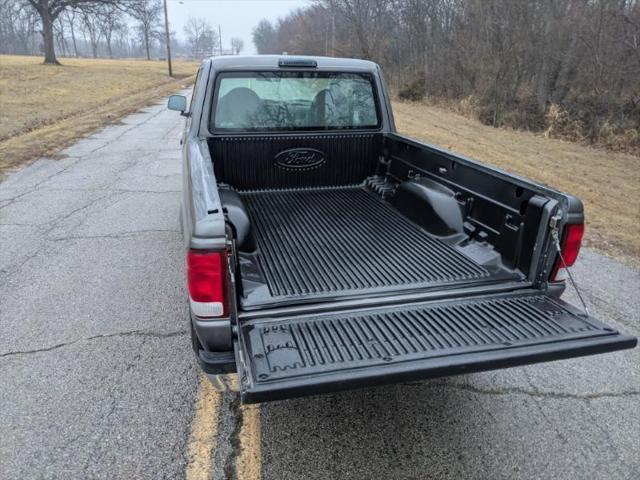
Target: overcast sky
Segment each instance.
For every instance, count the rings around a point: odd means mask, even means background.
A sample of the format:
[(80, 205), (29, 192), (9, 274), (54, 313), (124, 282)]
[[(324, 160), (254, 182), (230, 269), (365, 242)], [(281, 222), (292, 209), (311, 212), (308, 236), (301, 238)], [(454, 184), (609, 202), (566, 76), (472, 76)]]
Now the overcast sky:
[(309, 0), (167, 0), (169, 21), (171, 30), (176, 32), (179, 39), (184, 40), (185, 36), (183, 30), (185, 24), (190, 16), (206, 18), (216, 29), (221, 24), (223, 48), (229, 49), (231, 37), (241, 37), (244, 42), (244, 49), (243, 54), (249, 54), (256, 53), (251, 36), (251, 31), (261, 19), (266, 18), (272, 21), (284, 16), (291, 11), (309, 4)]

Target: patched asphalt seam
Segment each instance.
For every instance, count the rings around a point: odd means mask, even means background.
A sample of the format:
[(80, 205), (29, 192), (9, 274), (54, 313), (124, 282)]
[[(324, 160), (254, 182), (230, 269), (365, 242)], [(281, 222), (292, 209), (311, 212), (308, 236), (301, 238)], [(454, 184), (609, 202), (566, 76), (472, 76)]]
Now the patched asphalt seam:
[(229, 442), (231, 449), (225, 461), (224, 470), (225, 480), (236, 480), (238, 477), (237, 467), (236, 462), (241, 452), (242, 447), (240, 439), (240, 435), (243, 423), (243, 417), (239, 397), (238, 395), (230, 395), (229, 408), (231, 416), (234, 422), (233, 429), (229, 437)]

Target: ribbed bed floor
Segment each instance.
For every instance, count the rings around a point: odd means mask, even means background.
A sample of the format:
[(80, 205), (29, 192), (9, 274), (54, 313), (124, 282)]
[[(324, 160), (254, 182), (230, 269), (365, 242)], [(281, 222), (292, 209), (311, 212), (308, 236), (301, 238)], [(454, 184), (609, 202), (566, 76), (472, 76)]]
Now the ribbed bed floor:
[(292, 297), (314, 294), (326, 295), (372, 291), (400, 287), (426, 287), (480, 279), (490, 276), (488, 271), (443, 242), (429, 235), (419, 227), (398, 213), (372, 193), (360, 187), (333, 187), (308, 190), (282, 190), (247, 192), (241, 194), (249, 213), (258, 245), (258, 262), (273, 297)]

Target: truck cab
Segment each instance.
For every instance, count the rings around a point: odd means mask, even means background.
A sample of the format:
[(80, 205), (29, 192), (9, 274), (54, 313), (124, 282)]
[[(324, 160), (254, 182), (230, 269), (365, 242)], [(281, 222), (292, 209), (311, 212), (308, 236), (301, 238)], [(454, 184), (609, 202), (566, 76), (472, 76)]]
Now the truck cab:
[(235, 374), (242, 401), (248, 403), (528, 364), (635, 347), (637, 340), (606, 325), (559, 299), (565, 287), (564, 273), (577, 259), (584, 228), (583, 204), (576, 198), (434, 146), (404, 137), (396, 131), (388, 92), (379, 65), (365, 60), (313, 57), (261, 56), (206, 59), (200, 66), (189, 107), (185, 98), (171, 97), (169, 106), (187, 117), (183, 141), (183, 192), (181, 213), (193, 349), (201, 366), (217, 383), (220, 375)]

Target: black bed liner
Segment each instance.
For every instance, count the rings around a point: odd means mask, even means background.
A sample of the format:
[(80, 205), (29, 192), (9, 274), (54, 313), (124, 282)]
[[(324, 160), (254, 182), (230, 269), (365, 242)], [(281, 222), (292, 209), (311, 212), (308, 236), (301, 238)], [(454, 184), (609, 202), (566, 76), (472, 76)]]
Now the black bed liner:
[[(240, 193), (247, 208), (258, 247), (257, 253), (249, 256), (258, 266), (268, 288), (269, 300), (330, 297), (446, 286), (521, 278), (518, 272), (490, 271), (445, 242), (431, 235), (395, 210), (374, 193), (360, 186), (306, 189), (268, 190)], [(244, 298), (243, 307), (249, 307), (260, 301)]]
[(513, 366), (635, 347), (637, 339), (622, 334), (592, 318), (579, 315), (573, 307), (537, 292), (518, 293), (364, 310), (246, 321), (242, 324), (236, 350), (243, 402), (256, 402), (386, 383), (412, 380)]

